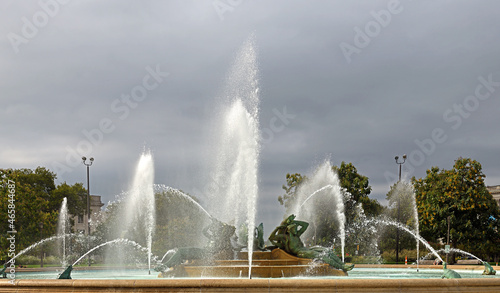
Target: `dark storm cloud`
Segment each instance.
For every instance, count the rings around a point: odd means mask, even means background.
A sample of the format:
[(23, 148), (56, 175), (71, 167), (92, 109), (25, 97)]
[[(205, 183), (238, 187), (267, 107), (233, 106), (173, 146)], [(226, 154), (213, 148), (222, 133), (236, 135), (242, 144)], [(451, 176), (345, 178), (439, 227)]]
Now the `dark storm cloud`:
[[(352, 161), (360, 173), (369, 177), (374, 190), (372, 195), (381, 200), (393, 182), (390, 177), (398, 172), (393, 156), (406, 153), (410, 156), (403, 169), (404, 175), (422, 177), (431, 165), (449, 169), (458, 156), (471, 157), (481, 162), (489, 185), (500, 184), (499, 138), (497, 129), (500, 100), (500, 71), (497, 11), (500, 4), (494, 1), (353, 1), (349, 2), (331, 1), (115, 1), (59, 2), (55, 1), (33, 2), (4, 1), (0, 48), (2, 64), (0, 68), (2, 90), (0, 160), (2, 167), (19, 167), (53, 166), (54, 162), (68, 165), (67, 158), (71, 149), (79, 157), (78, 144), (89, 139), (85, 133), (103, 133), (88, 155), (97, 158), (91, 171), (93, 193), (102, 195), (106, 201), (128, 187), (136, 161), (144, 147), (151, 148), (155, 157), (156, 181), (194, 193), (206, 184), (207, 157), (211, 157), (210, 136), (217, 131), (211, 128), (223, 84), (236, 52), (251, 32), (255, 33), (260, 74), (260, 123), (263, 139), (260, 168), (259, 221), (270, 227), (281, 218), (283, 211), (276, 200), (287, 172), (309, 173), (327, 157), (335, 164)], [(139, 102), (127, 103), (123, 95), (131, 96), (156, 67), (169, 74)], [(85, 180), (83, 166), (77, 161), (57, 177), (59, 181), (80, 182)], [(479, 92), (492, 94), (486, 99), (472, 99), (482, 79), (494, 81), (489, 89), (485, 85)], [(348, 59), (340, 44), (357, 45), (362, 44)], [(109, 119), (112, 130), (105, 133), (99, 128), (102, 119)], [(285, 124), (276, 114), (285, 110), (292, 117)], [(280, 122), (278, 131), (272, 130), (274, 121)], [(44, 24), (43, 13), (52, 13)], [(39, 3), (53, 3), (49, 9)], [(29, 22), (35, 29), (29, 35)]]

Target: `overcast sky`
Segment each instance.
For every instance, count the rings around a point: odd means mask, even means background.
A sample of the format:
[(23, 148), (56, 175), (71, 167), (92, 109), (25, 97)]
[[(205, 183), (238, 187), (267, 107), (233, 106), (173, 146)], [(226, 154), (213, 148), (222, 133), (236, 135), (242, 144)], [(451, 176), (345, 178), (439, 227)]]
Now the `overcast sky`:
[(206, 146), (213, 132), (211, 118), (226, 77), (240, 47), (253, 32), (258, 55), (260, 99), (260, 124), (263, 144), (260, 156), (258, 213), (257, 222), (264, 222), (267, 234), (281, 219), (285, 210), (277, 202), (286, 173), (310, 174), (326, 157), (336, 166), (344, 161), (353, 163), (360, 173), (368, 177), (373, 188), (371, 196), (384, 203), (386, 193), (397, 178), (396, 155), (408, 154), (408, 158), (403, 167), (403, 177), (422, 177), (431, 166), (450, 169), (458, 157), (469, 157), (481, 162), (487, 185), (500, 185), (500, 114), (500, 27), (498, 23), (499, 1), (258, 1), (227, 0), (207, 1), (2, 1), (0, 23), (0, 98), (0, 168), (34, 168), (44, 166), (57, 173), (59, 183), (86, 182), (86, 171), (79, 158), (83, 155), (96, 158), (90, 170), (91, 193), (101, 195), (106, 203), (128, 187), (141, 152), (146, 147), (152, 150), (155, 162), (155, 182), (181, 189), (203, 199), (197, 192), (204, 189), (209, 152)]

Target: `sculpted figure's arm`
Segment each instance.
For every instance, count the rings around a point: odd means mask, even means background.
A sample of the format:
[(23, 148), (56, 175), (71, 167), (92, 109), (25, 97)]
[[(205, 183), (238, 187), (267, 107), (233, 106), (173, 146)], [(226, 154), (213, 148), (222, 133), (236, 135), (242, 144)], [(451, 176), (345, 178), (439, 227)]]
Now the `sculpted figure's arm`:
[(269, 237), (270, 242), (274, 245), (277, 246), (277, 240), (278, 242), (277, 235), (277, 234), (280, 228), (282, 228), (281, 224), (280, 226), (277, 227), (272, 231), (270, 236)]
[(297, 230), (297, 235), (300, 236), (305, 232), (309, 225), (310, 224), (304, 221), (295, 221), (298, 227)]

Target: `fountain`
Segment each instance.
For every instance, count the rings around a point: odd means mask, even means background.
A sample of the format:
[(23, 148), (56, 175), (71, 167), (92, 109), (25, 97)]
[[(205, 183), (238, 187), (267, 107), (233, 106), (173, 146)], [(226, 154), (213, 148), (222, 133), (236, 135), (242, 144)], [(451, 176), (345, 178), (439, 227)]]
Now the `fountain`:
[[(147, 239), (148, 255), (152, 255), (152, 228), (155, 224), (154, 211), (154, 190), (173, 196), (179, 196), (189, 201), (207, 216), (200, 226), (207, 227), (202, 233), (209, 239), (205, 246), (180, 247), (169, 255), (168, 251), (163, 255), (170, 257), (165, 262), (168, 267), (175, 265), (179, 266), (183, 261), (196, 259), (198, 264), (176, 270), (186, 274), (194, 270), (195, 274), (218, 275), (221, 267), (238, 266), (238, 276), (244, 272), (251, 278), (254, 258), (254, 243), (258, 240), (259, 246), (263, 247), (263, 227), (257, 228), (253, 234), (255, 226), (255, 206), (258, 190), (257, 180), (259, 143), (260, 139), (258, 127), (258, 87), (255, 46), (252, 36), (238, 54), (228, 76), (221, 108), (222, 115), (220, 136), (217, 145), (218, 152), (213, 172), (216, 186), (221, 186), (217, 191), (208, 195), (210, 213), (189, 196), (174, 188), (153, 184), (153, 166), (151, 153), (146, 152), (141, 155), (130, 192), (122, 197), (125, 212), (121, 216), (122, 220), (118, 231), (122, 231), (122, 235), (142, 227)], [(275, 276), (268, 270), (262, 273), (262, 266), (279, 266), (280, 275), (292, 276), (309, 268), (312, 264), (310, 259), (300, 259), (284, 252), (276, 251), (272, 252), (258, 252), (259, 271), (256, 276)], [(311, 182), (314, 186), (328, 182), (333, 195), (334, 205), (339, 223), (343, 251), (345, 235), (342, 197), (336, 174), (332, 173), (330, 162), (326, 162)], [(224, 247), (225, 243), (229, 243), (231, 235), (218, 230), (233, 226), (236, 231), (235, 235), (243, 235), (246, 243), (239, 246), (244, 251), (237, 256), (238, 260), (211, 258), (220, 253), (216, 248)], [(288, 264), (302, 265), (301, 270), (290, 273), (290, 265), (277, 265), (284, 262)], [(222, 268), (223, 275), (231, 274), (229, 268)], [(247, 262), (244, 266), (241, 262), (241, 256), (246, 256)], [(215, 260), (219, 262), (217, 266), (204, 264), (212, 264)], [(70, 267), (64, 275), (69, 277)], [(262, 239), (254, 239), (257, 234)], [(86, 255), (96, 250), (92, 248)], [(152, 267), (148, 258), (148, 268)], [(109, 241), (96, 247), (100, 247), (110, 242)], [(141, 222), (141, 217), (146, 220)], [(207, 233), (207, 229), (213, 232)], [(332, 255), (328, 259), (336, 257)]]
[[(268, 277), (288, 278), (292, 276), (297, 276), (297, 272), (291, 273), (285, 269), (290, 267), (296, 269), (303, 269), (298, 274), (318, 276), (323, 274), (325, 267), (312, 260), (307, 260), (287, 255), (278, 250), (271, 252), (255, 252), (253, 257), (254, 269), (253, 277), (263, 277), (261, 270), (271, 262), (282, 262), (287, 265), (277, 267)], [(200, 277), (226, 277), (240, 278), (248, 273), (250, 275), (250, 267), (247, 260), (245, 265), (241, 260), (223, 260), (221, 261), (216, 261), (216, 265), (209, 268), (201, 266), (202, 270)], [(202, 218), (209, 219), (213, 218), (201, 204), (190, 196), (177, 189), (162, 185), (154, 185), (151, 183), (151, 187), (141, 188), (139, 189), (159, 194), (165, 192), (170, 195), (174, 195), (186, 201), (199, 212)], [(363, 221), (379, 224), (394, 226), (401, 230), (408, 232), (425, 245), (438, 259), (442, 260), (438, 253), (420, 236), (410, 228), (400, 223), (386, 219), (376, 219), (366, 220)], [(111, 244), (120, 243), (125, 243), (134, 246), (134, 241), (123, 239), (114, 239), (98, 245), (82, 255), (71, 265), (66, 270), (60, 274), (60, 278), (71, 278), (70, 274), (76, 264), (82, 259), (100, 248)], [(319, 197), (322, 192), (334, 190), (333, 184), (327, 184), (304, 196), (305, 200), (298, 206), (299, 214), (305, 214), (304, 209), (315, 201), (317, 196)], [(143, 154), (138, 165), (137, 171), (147, 175), (146, 178), (151, 178), (152, 171), (146, 173), (142, 166), (146, 165), (153, 166), (150, 154)], [(69, 235), (56, 235), (36, 243), (20, 253), (18, 255), (30, 250), (44, 242), (59, 239), (63, 239)], [(147, 242), (146, 247), (136, 244), (135, 246), (141, 248), (141, 251), (146, 253), (150, 260), (152, 255), (151, 250), (151, 242)], [(458, 278), (463, 272), (458, 273), (445, 267), (444, 273), (444, 277), (449, 277)], [(314, 173), (325, 174), (324, 170), (331, 170), (330, 164), (324, 164), (318, 169), (323, 171)], [(160, 260), (169, 259), (175, 251), (167, 251)], [(214, 274), (209, 271), (214, 267), (225, 268)], [(134, 196), (128, 194), (125, 200), (134, 200)], [(429, 272), (423, 271), (420, 275), (427, 276)], [(493, 269), (489, 270), (485, 263), (485, 271), (493, 272)], [(357, 279), (360, 273), (355, 273), (352, 277)], [(124, 201), (124, 206), (130, 208), (130, 204)], [(331, 271), (326, 274), (332, 276), (341, 276), (330, 273)], [(149, 180), (138, 180), (144, 182), (152, 182)], [(320, 183), (325, 184), (322, 180), (316, 180)], [(197, 264), (189, 264), (194, 268)], [(148, 259), (148, 269), (151, 262)], [(270, 254), (272, 258), (265, 258)], [(318, 177), (329, 177), (331, 175)], [(281, 258), (284, 254), (287, 257)], [(226, 269), (231, 266), (231, 270)], [(233, 276), (231, 272), (236, 272)], [(142, 184), (133, 184), (140, 186)], [(141, 208), (140, 205), (135, 208)], [(154, 257), (153, 261), (157, 261)], [(425, 284), (425, 280), (421, 283)], [(308, 272), (303, 274), (304, 271)]]

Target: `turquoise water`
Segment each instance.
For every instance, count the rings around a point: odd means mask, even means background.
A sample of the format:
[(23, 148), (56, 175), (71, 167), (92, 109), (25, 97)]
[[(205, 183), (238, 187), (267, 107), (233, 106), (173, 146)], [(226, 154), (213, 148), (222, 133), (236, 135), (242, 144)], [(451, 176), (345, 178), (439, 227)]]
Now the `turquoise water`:
[[(380, 269), (382, 268), (358, 268), (350, 271), (348, 277), (342, 277), (342, 278), (365, 279), (418, 279), (422, 278), (425, 279), (434, 278), (438, 279), (442, 277), (443, 273), (443, 269), (419, 269), (419, 273), (413, 268), (404, 269), (388, 268)], [(496, 278), (500, 277), (500, 276), (486, 276), (482, 275), (482, 267), (481, 270), (454, 270), (457, 272), (464, 278)]]
[[(72, 271), (71, 275), (72, 279), (157, 279), (158, 273), (154, 271), (152, 271), (150, 276), (147, 269), (137, 270), (76, 270)], [(16, 272), (16, 279), (57, 279), (60, 272)]]

